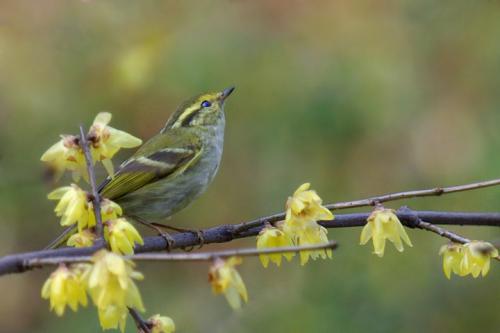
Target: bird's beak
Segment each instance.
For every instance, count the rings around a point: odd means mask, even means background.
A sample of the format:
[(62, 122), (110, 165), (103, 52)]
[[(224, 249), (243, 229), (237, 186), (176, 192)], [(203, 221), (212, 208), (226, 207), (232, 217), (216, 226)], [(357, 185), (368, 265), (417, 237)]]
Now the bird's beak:
[(221, 103), (223, 103), (228, 96), (235, 90), (235, 89), (234, 85), (233, 87), (230, 87), (223, 90), (219, 98)]

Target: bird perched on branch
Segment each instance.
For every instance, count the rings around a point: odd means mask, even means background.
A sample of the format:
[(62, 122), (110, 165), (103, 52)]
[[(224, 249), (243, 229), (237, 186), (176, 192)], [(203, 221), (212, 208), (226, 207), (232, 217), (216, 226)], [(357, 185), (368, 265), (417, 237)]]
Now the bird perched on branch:
[[(224, 104), (227, 98), (233, 92), (234, 86), (219, 92), (207, 93), (198, 95), (183, 103), (169, 119), (159, 133), (146, 142), (128, 159), (122, 163), (113, 176), (108, 177), (99, 187), (100, 195), (117, 203), (122, 207), (124, 215), (143, 223), (160, 222), (164, 220), (185, 207), (205, 191), (217, 172), (221, 159), (223, 148), (225, 123)], [(62, 244), (73, 231), (68, 230), (48, 247), (54, 248)]]

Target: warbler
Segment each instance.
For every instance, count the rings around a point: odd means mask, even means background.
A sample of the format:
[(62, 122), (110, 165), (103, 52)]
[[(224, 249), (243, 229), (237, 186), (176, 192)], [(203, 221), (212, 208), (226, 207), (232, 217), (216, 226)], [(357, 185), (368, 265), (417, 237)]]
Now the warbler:
[[(171, 116), (159, 133), (146, 142), (128, 159), (122, 163), (113, 176), (107, 177), (99, 188), (100, 195), (117, 203), (121, 206), (125, 215), (141, 222), (161, 222), (185, 207), (205, 191), (217, 172), (221, 160), (223, 149), (225, 123), (224, 104), (228, 96), (234, 91), (234, 86), (219, 92), (205, 93), (196, 96), (183, 103)], [(62, 244), (72, 231), (68, 230), (47, 247), (53, 248)]]

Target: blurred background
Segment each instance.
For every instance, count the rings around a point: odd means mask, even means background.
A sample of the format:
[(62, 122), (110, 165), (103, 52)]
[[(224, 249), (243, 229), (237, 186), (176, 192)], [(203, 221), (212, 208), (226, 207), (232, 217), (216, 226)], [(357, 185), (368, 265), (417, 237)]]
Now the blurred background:
[[(310, 181), (326, 202), (344, 201), (389, 192), (466, 183), (500, 176), (500, 42), (500, 4), (496, 1), (236, 1), (61, 1), (1, 0), (0, 11), (0, 255), (43, 248), (61, 229), (46, 195), (54, 185), (46, 182), (39, 157), (63, 133), (76, 133), (80, 122), (88, 126), (99, 111), (113, 112), (112, 125), (145, 139), (157, 132), (180, 103), (195, 94), (234, 85), (238, 88), (226, 104), (227, 127), (224, 160), (214, 183), (202, 198), (172, 219), (172, 224), (195, 228), (239, 222), (283, 210), (286, 199), (302, 182)], [(163, 313), (173, 317), (180, 332), (444, 332), (499, 332), (500, 265), (493, 261), (491, 273), (483, 279), (443, 277), (438, 249), (446, 240), (422, 231), (408, 231), (415, 246), (399, 255), (391, 245), (382, 260), (372, 254), (371, 246), (358, 246), (360, 229), (331, 230), (329, 236), (342, 244), (331, 261), (318, 261), (301, 268), (296, 260), (280, 268), (263, 269), (257, 259), (247, 259), (240, 270), (250, 292), (250, 301), (241, 312), (233, 312), (222, 297), (214, 297), (207, 282), (207, 265), (190, 263), (142, 264), (138, 267), (147, 277), (140, 285), (148, 314)], [(50, 311), (48, 302), (40, 298), (40, 289), (51, 270), (46, 269), (1, 278), (0, 332), (91, 332), (100, 331), (94, 307), (58, 318)], [(442, 197), (393, 203), (394, 209), (405, 203), (414, 209), (499, 211), (500, 187)], [(500, 240), (499, 229), (459, 227), (452, 229), (474, 239)], [(255, 245), (251, 239), (205, 249)], [(130, 320), (126, 332), (136, 331)], [(115, 164), (132, 152), (126, 151)]]

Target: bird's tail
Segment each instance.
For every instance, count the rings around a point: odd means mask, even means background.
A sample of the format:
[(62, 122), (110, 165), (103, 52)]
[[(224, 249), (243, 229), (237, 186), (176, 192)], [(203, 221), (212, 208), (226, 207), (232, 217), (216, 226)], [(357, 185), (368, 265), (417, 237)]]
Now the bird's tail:
[(72, 226), (67, 227), (60, 235), (44, 248), (45, 249), (54, 249), (59, 247), (65, 244), (71, 235), (72, 236), (76, 231), (76, 225), (72, 225)]

